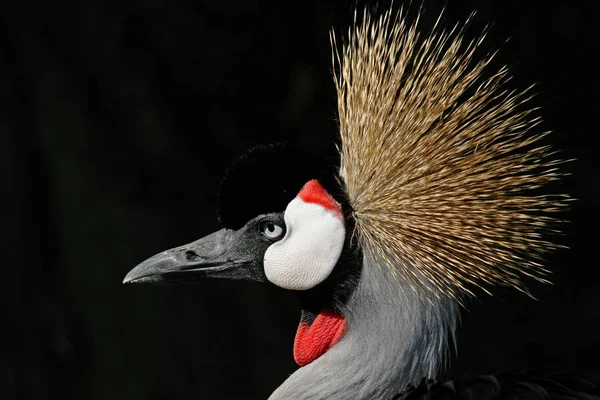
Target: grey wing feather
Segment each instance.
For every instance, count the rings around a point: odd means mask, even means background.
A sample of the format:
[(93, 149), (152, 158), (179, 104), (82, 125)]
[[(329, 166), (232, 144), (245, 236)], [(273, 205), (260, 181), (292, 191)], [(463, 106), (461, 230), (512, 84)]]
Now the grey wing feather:
[(561, 371), (548, 373), (536, 372), (526, 373), (518, 372), (495, 375), (482, 375), (462, 380), (453, 380), (442, 382), (423, 381), (420, 385), (394, 397), (393, 400), (600, 400), (600, 376), (589, 373), (577, 373)]

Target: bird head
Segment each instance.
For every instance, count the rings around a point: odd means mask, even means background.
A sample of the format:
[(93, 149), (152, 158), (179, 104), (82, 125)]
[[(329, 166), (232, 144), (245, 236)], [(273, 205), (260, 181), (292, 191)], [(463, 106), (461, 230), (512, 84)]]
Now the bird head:
[(137, 265), (124, 279), (124, 283), (161, 283), (193, 281), (209, 278), (243, 279), (268, 282), (285, 289), (296, 291), (307, 291), (322, 284), (330, 278), (348, 243), (346, 239), (346, 216), (349, 210), (344, 210), (344, 201), (333, 174), (329, 172), (322, 161), (300, 148), (280, 144), (252, 148), (236, 161), (226, 173), (221, 185), (218, 208), (219, 220), (224, 228), (191, 243), (162, 252)]
[[(327, 348), (340, 338), (345, 326), (342, 309), (356, 283), (356, 279), (360, 272), (360, 252), (352, 243), (349, 233), (352, 226), (348, 203), (333, 172), (318, 158), (301, 148), (283, 144), (253, 147), (237, 160), (226, 173), (222, 181), (219, 195), (218, 214), (222, 229), (188, 244), (164, 251), (142, 262), (127, 274), (123, 283), (178, 283), (211, 279), (238, 279), (265, 282), (297, 293), (301, 301), (304, 321), (316, 329), (322, 323), (328, 326), (326, 337)], [(295, 353), (297, 364), (306, 365), (327, 349), (315, 350), (308, 341), (297, 338)], [(302, 354), (307, 347), (310, 355)]]

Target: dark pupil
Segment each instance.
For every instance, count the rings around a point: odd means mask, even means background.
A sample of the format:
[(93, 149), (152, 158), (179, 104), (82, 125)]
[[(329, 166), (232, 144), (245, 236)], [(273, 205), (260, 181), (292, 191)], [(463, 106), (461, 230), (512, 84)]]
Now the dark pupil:
[(269, 232), (273, 232), (275, 230), (274, 225), (273, 223), (268, 223), (267, 228), (267, 229)]

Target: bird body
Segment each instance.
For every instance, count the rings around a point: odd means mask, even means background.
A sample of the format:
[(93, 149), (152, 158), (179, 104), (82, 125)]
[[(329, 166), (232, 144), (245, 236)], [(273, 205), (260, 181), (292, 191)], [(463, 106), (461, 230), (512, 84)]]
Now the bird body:
[(599, 388), (600, 382), (597, 376), (589, 373), (576, 373), (564, 371), (537, 371), (529, 373), (517, 372), (489, 375), (482, 375), (459, 380), (453, 380), (442, 382), (424, 381), (419, 385), (393, 397), (392, 400), (594, 400), (599, 398), (600, 394)]
[(560, 391), (560, 382), (545, 392), (541, 380), (531, 381), (483, 376), (461, 383), (431, 384), (444, 375), (454, 345), (460, 306), (478, 287), (486, 291), (493, 285), (503, 285), (526, 291), (523, 276), (545, 281), (542, 254), (558, 247), (545, 239), (558, 220), (554, 215), (567, 207), (568, 197), (543, 190), (561, 176), (549, 147), (538, 144), (547, 133), (535, 133), (539, 120), (527, 105), (528, 93), (504, 90), (508, 77), (506, 68), (485, 76), (492, 55), (478, 61), (474, 56), (482, 41), (465, 42), (460, 26), (448, 31), (436, 27), (429, 35), (420, 36), (417, 23), (409, 24), (404, 13), (389, 11), (374, 19), (366, 12), (351, 30), (345, 46), (339, 52), (333, 37), (340, 127), (340, 165), (335, 169), (298, 148), (282, 144), (253, 147), (230, 168), (222, 181), (218, 211), (223, 229), (187, 245), (162, 252), (138, 265), (126, 276), (124, 282), (178, 282), (216, 278), (253, 280), (273, 284), (297, 294), (302, 311), (292, 354), (301, 367), (273, 392), (270, 399), (434, 399), (441, 398), (488, 399), (517, 398), (510, 393), (534, 396), (522, 398), (590, 399), (598, 384), (576, 379), (574, 391)]
[(348, 329), (339, 343), (313, 362), (297, 370), (274, 392), (270, 399), (388, 399), (405, 389), (407, 384), (419, 384), (423, 378), (435, 379), (447, 363), (447, 344), (452, 341), (458, 320), (458, 308), (455, 302), (448, 298), (442, 298), (430, 301), (418, 296), (408, 285), (403, 286), (394, 279), (388, 269), (378, 265), (381, 261), (366, 254), (363, 261), (363, 267), (359, 282), (351, 298), (341, 311), (346, 316)]

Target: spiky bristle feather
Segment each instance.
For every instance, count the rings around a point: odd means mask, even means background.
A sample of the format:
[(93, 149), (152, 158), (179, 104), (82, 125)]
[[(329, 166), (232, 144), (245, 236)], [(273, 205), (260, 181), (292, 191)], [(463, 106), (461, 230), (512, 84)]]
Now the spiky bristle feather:
[(538, 192), (562, 176), (550, 148), (539, 143), (547, 133), (538, 131), (540, 120), (528, 105), (530, 91), (510, 91), (504, 88), (510, 77), (506, 67), (492, 74), (487, 73), (494, 53), (478, 61), (476, 56), (485, 35), (467, 43), (464, 36), (465, 25), (446, 30), (439, 28), (439, 21), (428, 36), (422, 38), (418, 32), (418, 19), (410, 25), (404, 13), (388, 11), (376, 20), (365, 12), (360, 23), (351, 30), (346, 44), (338, 51), (332, 33), (341, 143), (341, 163), (340, 172), (352, 207), (356, 233), (362, 245), (384, 259), (390, 268), (419, 287), (434, 288), (433, 292), (459, 298), (474, 287), (486, 288), (490, 285), (508, 285), (526, 292), (521, 277), (526, 275), (542, 281), (547, 273), (542, 264), (542, 254), (558, 247), (544, 238), (558, 219), (554, 216), (568, 204), (569, 196)]

